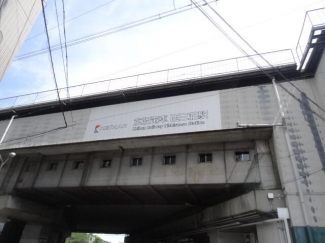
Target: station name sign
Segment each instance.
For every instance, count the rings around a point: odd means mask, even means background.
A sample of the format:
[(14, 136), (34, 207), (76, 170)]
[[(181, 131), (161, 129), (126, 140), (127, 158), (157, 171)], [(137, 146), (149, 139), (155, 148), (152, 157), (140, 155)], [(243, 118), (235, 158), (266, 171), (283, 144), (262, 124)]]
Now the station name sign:
[(101, 107), (93, 108), (91, 112), (89, 121), (84, 137), (84, 141), (101, 140), (105, 140), (130, 137), (137, 137), (178, 133), (182, 133), (199, 131), (216, 130), (221, 129), (220, 107), (218, 91), (204, 93), (187, 95), (144, 101)]

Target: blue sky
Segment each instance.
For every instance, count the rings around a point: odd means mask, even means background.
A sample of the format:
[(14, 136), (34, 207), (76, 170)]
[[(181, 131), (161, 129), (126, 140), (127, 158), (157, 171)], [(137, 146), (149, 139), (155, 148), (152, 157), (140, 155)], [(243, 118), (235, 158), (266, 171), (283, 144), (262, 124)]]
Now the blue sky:
[[(74, 46), (68, 48), (69, 60), (69, 86), (112, 78), (211, 61), (242, 56), (225, 38), (196, 8), (189, 11), (88, 42)], [(306, 10), (324, 7), (325, 1), (315, 0), (221, 0), (211, 5), (260, 52), (265, 52), (289, 48), (295, 49)], [(67, 41), (94, 33), (190, 4), (190, 0), (100, 0), (84, 1), (66, 0), (66, 21), (104, 4), (105, 5), (66, 24)], [(48, 53), (38, 56), (13, 62), (10, 68), (0, 84), (0, 98), (47, 90), (55, 88), (52, 76)], [(46, 47), (46, 37), (44, 33), (34, 38), (29, 38), (45, 31), (41, 13), (18, 55), (26, 53)], [(59, 87), (66, 87), (60, 50), (53, 53), (56, 74)], [(49, 29), (57, 25), (54, 0), (48, 0), (46, 12)], [(51, 46), (59, 43), (58, 28), (50, 31)], [(62, 22), (62, 3), (58, 0), (59, 21)], [(138, 64), (148, 62), (142, 66)]]

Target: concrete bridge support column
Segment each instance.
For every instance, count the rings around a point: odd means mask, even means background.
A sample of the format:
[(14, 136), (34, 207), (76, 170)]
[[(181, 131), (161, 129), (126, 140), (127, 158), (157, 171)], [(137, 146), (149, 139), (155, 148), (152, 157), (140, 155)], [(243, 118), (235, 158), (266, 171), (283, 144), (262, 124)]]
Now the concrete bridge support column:
[(283, 221), (279, 221), (277, 222), (269, 223), (257, 225), (256, 226), (258, 238), (258, 242), (261, 243), (265, 243), (284, 242), (288, 242), (286, 238), (286, 234), (285, 227)]
[(26, 224), (26, 222), (18, 220), (9, 219), (5, 224), (0, 236), (0, 243), (9, 243), (7, 242), (14, 243), (19, 243), (22, 235), (22, 233)]

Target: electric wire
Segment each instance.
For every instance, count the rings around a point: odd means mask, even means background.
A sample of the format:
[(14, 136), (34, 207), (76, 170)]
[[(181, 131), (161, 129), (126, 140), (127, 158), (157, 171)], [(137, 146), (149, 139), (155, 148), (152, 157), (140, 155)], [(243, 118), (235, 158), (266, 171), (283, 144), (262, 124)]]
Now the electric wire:
[[(110, 76), (133, 68), (136, 67), (155, 61), (168, 56), (171, 55), (175, 54), (182, 51), (189, 49), (198, 45), (204, 44), (218, 38), (213, 38), (213, 39), (202, 42), (194, 45), (187, 48), (181, 49), (176, 51), (172, 53), (167, 54), (153, 59), (128, 67), (115, 72), (104, 75), (94, 79), (88, 81), (87, 83), (90, 82), (103, 78), (107, 76)], [(269, 19), (262, 21), (259, 22), (241, 29), (240, 30), (248, 29), (255, 26), (269, 21), (273, 19), (274, 18), (269, 18)], [(298, 9), (291, 11), (288, 12), (286, 16), (284, 17), (288, 16), (288, 13), (290, 14), (290, 13), (298, 11), (298, 10), (324, 1), (325, 0), (322, 0), (315, 3), (309, 4), (302, 7)], [(297, 56), (299, 57), (298, 53)], [(278, 20), (278, 17), (277, 18)]]
[[(60, 44), (61, 56), (62, 57), (63, 69), (66, 77), (66, 66), (64, 57), (63, 48), (61, 34), (59, 22), (58, 12), (57, 5), (57, 0), (54, 0), (55, 5), (56, 17), (56, 18), (58, 25), (57, 24), (58, 28), (59, 40)], [(68, 88), (68, 85), (67, 86)]]
[[(67, 95), (70, 102), (69, 105), (71, 105), (71, 98), (69, 88), (69, 77), (68, 56), (68, 52), (67, 41), (66, 34), (65, 17), (65, 5), (64, 0), (62, 0), (62, 5), (63, 23), (63, 28), (64, 38), (65, 56), (65, 76), (67, 91)], [(74, 120), (73, 113), (72, 109), (70, 109), (71, 120), (74, 125)], [(62, 45), (61, 42), (60, 44)], [(62, 54), (63, 56), (63, 53)]]
[(166, 57), (192, 48), (196, 46), (201, 45), (210, 41), (212, 40), (208, 40), (203, 42), (202, 42), (186, 47), (181, 49), (174, 52), (169, 53), (158, 57), (156, 58), (151, 59), (141, 63), (135, 64), (137, 65), (130, 66), (112, 73), (107, 74), (94, 79), (88, 81), (87, 83), (90, 82), (109, 76), (129, 70), (142, 65), (158, 60)]
[[(131, 66), (115, 72), (113, 73), (107, 74), (105, 75), (91, 80), (87, 82), (89, 82), (103, 78), (107, 76), (110, 76), (117, 73), (131, 69), (135, 67), (142, 66), (140, 65), (146, 64), (151, 62), (165, 57), (171, 55), (185, 50), (195, 46), (203, 44), (207, 42), (212, 41), (210, 40), (197, 44), (193, 45), (193, 46), (176, 51), (172, 53), (167, 54), (160, 57), (158, 57), (154, 59), (146, 61), (142, 63)], [(107, 4), (104, 4), (100, 6), (83, 14), (76, 17), (67, 21), (62, 22), (65, 23), (66, 23), (70, 21), (96, 9)], [(244, 29), (253, 27), (260, 24), (268, 21), (272, 19), (273, 18), (263, 21), (259, 22), (245, 28)], [(323, 1), (325, 0), (321, 0), (321, 1), (307, 5), (303, 6), (306, 7)], [(289, 12), (294, 12), (298, 10), (293, 10), (295, 11), (291, 11)], [(41, 33), (37, 35), (37, 36), (43, 34)], [(54, 27), (50, 29), (49, 30), (56, 28)], [(32, 37), (28, 39), (27, 40), (34, 38)], [(111, 1), (112, 2), (116, 0)]]
[[(65, 54), (66, 62), (65, 61), (66, 66), (65, 68), (66, 74), (65, 72), (66, 79), (66, 83), (67, 87), (69, 87), (69, 80), (68, 69), (69, 71), (68, 66), (68, 55), (67, 40), (66, 36), (65, 15), (66, 17), (65, 12), (65, 5), (64, 0), (62, 0), (62, 4), (63, 18), (63, 24), (64, 40), (65, 53), (66, 55)], [(67, 88), (67, 90), (69, 98), (70, 102), (71, 101), (69, 91)]]
[(46, 33), (47, 39), (47, 43), (49, 51), (49, 55), (50, 59), (52, 74), (53, 74), (53, 78), (55, 85), (57, 93), (58, 101), (60, 105), (65, 125), (64, 128), (68, 127), (66, 119), (62, 105), (61, 99), (59, 94), (57, 80), (56, 81), (56, 76), (55, 72), (53, 59), (51, 49), (50, 40), (47, 27), (47, 22), (45, 12), (44, 4), (43, 0), (40, 0), (42, 4), (42, 9), (43, 17)]
[[(291, 85), (301, 93), (303, 93), (300, 89), (286, 78), (281, 71), (280, 71), (276, 68), (266, 59), (247, 41), (226, 21), (214, 8), (210, 6), (210, 4), (205, 1), (207, 0), (203, 0), (212, 11), (229, 27), (245, 44), (259, 56), (271, 67), (284, 79)], [(324, 112), (325, 112), (325, 110), (319, 106), (316, 102), (311, 99), (306, 95), (307, 99)]]
[[(52, 30), (53, 30), (62, 25), (74, 20), (87, 14), (91, 12), (107, 5), (117, 0), (112, 0), (99, 6), (83, 13), (66, 21), (65, 20), (62, 24), (58, 24), (58, 25), (48, 29), (49, 31)], [(40, 33), (26, 39), (25, 41), (28, 41), (41, 35), (46, 34), (45, 30), (44, 32)]]
[[(182, 13), (186, 11), (192, 10), (192, 4), (180, 7), (175, 10), (171, 10), (158, 14), (125, 24), (109, 29), (89, 35), (88, 35), (74, 39), (68, 42), (67, 45), (69, 47), (96, 39), (109, 35), (113, 34), (142, 25), (155, 21)], [(16, 61), (21, 60), (23, 59), (32, 57), (46, 53), (49, 51), (47, 48), (45, 48), (27, 53), (18, 56), (13, 60)], [(61, 49), (60, 44), (58, 44), (51, 47), (51, 51), (55, 51)]]
[[(225, 32), (199, 5), (198, 6), (195, 0), (191, 0), (191, 1), (210, 22), (216, 27), (217, 27), (220, 32), (224, 34), (226, 38), (242, 52), (243, 52), (246, 57), (253, 63), (267, 76), (272, 80), (273, 76), (269, 74), (266, 70), (261, 67), (258, 62), (253, 59), (242, 47)], [(310, 109), (314, 115), (315, 115), (325, 122), (325, 118), (323, 117), (315, 111), (308, 106), (302, 101), (293, 94), (286, 88), (281, 84), (278, 85), (297, 101), (308, 109)], [(270, 66), (274, 68), (272, 65)], [(209, 6), (208, 2), (207, 5)], [(207, 2), (204, 0), (203, 0), (203, 1)], [(241, 37), (240, 37), (240, 38), (244, 39)]]

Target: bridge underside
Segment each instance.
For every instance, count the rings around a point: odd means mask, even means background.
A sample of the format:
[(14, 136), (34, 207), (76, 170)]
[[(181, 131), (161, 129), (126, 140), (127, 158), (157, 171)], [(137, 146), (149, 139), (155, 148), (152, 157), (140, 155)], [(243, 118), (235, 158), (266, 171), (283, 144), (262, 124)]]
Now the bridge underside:
[[(254, 162), (238, 165), (238, 171), (234, 170), (237, 165), (233, 164), (226, 166), (234, 156), (227, 157), (228, 150), (235, 150), (240, 148), (254, 150), (254, 141), (268, 141), (272, 135), (272, 128), (266, 127), (255, 129), (251, 128), (162, 136), (114, 140), (91, 143), (21, 149), (16, 152), (27, 158), (21, 168), (20, 175), (16, 179), (12, 195), (44, 206), (59, 210), (65, 221), (70, 231), (106, 233), (127, 233), (142, 239), (152, 232), (158, 237), (165, 238), (171, 233), (176, 234), (195, 231), (198, 215), (208, 208), (230, 202), (234, 198), (239, 197), (259, 188), (260, 184), (260, 175), (254, 169)], [(119, 179), (123, 178), (125, 168), (122, 164), (113, 183), (100, 183), (96, 185), (96, 181), (100, 179), (100, 174), (91, 167), (95, 160), (90, 160), (80, 175), (80, 181), (76, 184), (66, 183), (76, 171), (72, 170), (66, 174), (65, 170), (69, 169), (68, 159), (59, 175), (50, 179), (51, 173), (57, 172), (48, 172), (41, 165), (47, 163), (47, 158), (60, 158), (62, 153), (77, 153), (82, 151), (88, 154), (106, 149), (114, 151), (123, 148), (125, 152), (121, 159), (128, 156), (128, 150), (140, 150), (149, 144), (153, 147), (166, 147), (167, 143), (173, 147), (175, 154), (180, 149), (180, 157), (184, 154), (184, 171), (176, 170), (172, 178), (179, 177), (184, 177), (184, 181), (176, 183), (168, 180), (168, 173), (164, 174), (165, 181), (161, 183), (155, 182), (155, 155), (150, 155), (151, 164), (148, 182), (122, 184)], [(232, 220), (231, 215), (240, 215), (235, 219), (237, 223), (240, 217), (243, 223), (274, 217), (274, 213), (267, 213), (257, 207), (249, 207), (241, 211), (236, 211), (224, 216), (228, 224)], [(196, 154), (196, 149), (203, 151), (218, 150), (213, 152), (215, 157), (219, 159), (215, 162), (206, 165), (191, 161), (191, 154)], [(197, 181), (198, 175), (203, 179), (208, 170), (217, 171), (228, 177), (219, 182)], [(27, 174), (24, 169), (30, 158), (34, 161), (40, 161), (35, 174)], [(17, 216), (14, 209), (10, 210), (6, 209), (1, 211), (9, 217), (13, 215)], [(243, 174), (241, 170), (251, 173), (254, 178), (250, 179), (247, 175), (240, 179), (238, 173)], [(136, 177), (147, 177), (146, 173), (142, 174), (146, 167), (144, 162), (142, 169)], [(46, 185), (39, 181), (43, 175), (47, 176), (47, 183), (55, 183)], [(226, 172), (218, 167), (210, 167), (215, 163), (225, 167)], [(97, 175), (91, 184), (89, 180), (92, 174)], [(44, 155), (39, 158), (35, 154), (35, 150)], [(175, 167), (162, 167), (157, 171), (161, 171), (165, 168), (177, 169)], [(249, 218), (245, 215), (249, 211)], [(183, 162), (178, 160), (177, 165)], [(157, 230), (162, 227), (167, 229)], [(266, 159), (265, 154), (261, 158)], [(115, 168), (111, 168), (107, 172), (111, 171)], [(223, 177), (216, 174), (215, 177)], [(11, 184), (9, 179), (7, 185)], [(253, 201), (250, 205), (254, 205)], [(243, 206), (235, 206), (239, 208)]]
[(42, 189), (21, 189), (15, 191), (15, 195), (23, 198), (35, 201), (47, 205), (55, 206), (62, 205), (65, 209), (66, 219), (72, 231), (96, 232), (109, 233), (130, 233), (138, 229), (152, 225), (162, 220), (168, 221), (193, 214), (196, 211), (212, 205), (226, 201), (236, 196), (252, 190), (258, 187), (258, 183), (247, 183), (245, 184), (199, 185), (139, 186), (121, 186), (99, 187), (70, 188)]

